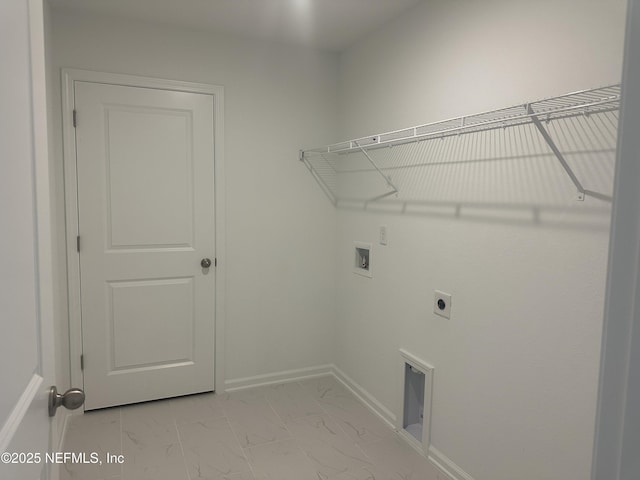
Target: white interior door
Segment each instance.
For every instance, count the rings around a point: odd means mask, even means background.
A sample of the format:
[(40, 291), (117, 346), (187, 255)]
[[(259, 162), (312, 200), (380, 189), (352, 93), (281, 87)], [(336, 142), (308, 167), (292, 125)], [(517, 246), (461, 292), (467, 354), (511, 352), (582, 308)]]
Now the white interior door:
[[(76, 138), (80, 251), (81, 303), (84, 367), (85, 409), (92, 409), (214, 390), (214, 303), (215, 281), (213, 96), (202, 94), (76, 81), (74, 91), (77, 116)], [(200, 263), (207, 258), (212, 262), (211, 268), (203, 268)]]
[(52, 464), (46, 462), (45, 456), (51, 447), (51, 422), (48, 416), (47, 395), (54, 372), (51, 297), (52, 293), (46, 122), (46, 104), (44, 73), (43, 13), (41, 0), (3, 0), (0, 4), (0, 62), (3, 72), (0, 77), (0, 223), (3, 229), (0, 238), (0, 309), (2, 332), (0, 336), (0, 383), (2, 390), (0, 397), (0, 478), (13, 480), (50, 478)]

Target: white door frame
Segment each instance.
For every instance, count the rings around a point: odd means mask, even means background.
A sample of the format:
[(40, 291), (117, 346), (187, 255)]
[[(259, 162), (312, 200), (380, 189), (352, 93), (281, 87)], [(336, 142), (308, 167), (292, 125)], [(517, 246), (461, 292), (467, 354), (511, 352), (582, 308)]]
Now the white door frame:
[[(78, 233), (78, 210), (75, 129), (73, 125), (74, 95), (74, 81), (80, 81), (145, 88), (151, 88), (212, 95), (214, 99), (214, 157), (215, 233), (216, 250), (215, 255), (217, 260), (215, 290), (215, 322), (214, 326), (215, 344), (215, 391), (221, 394), (224, 390), (224, 336), (226, 281), (225, 202), (224, 151), (224, 87), (213, 85), (119, 74), (64, 68), (62, 72), (62, 98), (63, 148), (65, 180), (66, 242), (68, 277), (70, 373), (72, 385), (83, 385), (83, 376), (80, 363), (82, 351), (81, 301), (80, 294), (80, 264), (76, 241)], [(82, 121), (80, 112), (78, 122)]]
[(640, 478), (640, 460), (637, 455), (640, 442), (640, 213), (640, 140), (638, 133), (640, 122), (640, 0), (629, 0), (628, 4), (622, 90), (622, 100), (617, 152), (607, 285), (601, 355), (598, 406), (593, 455), (592, 480), (628, 480)]

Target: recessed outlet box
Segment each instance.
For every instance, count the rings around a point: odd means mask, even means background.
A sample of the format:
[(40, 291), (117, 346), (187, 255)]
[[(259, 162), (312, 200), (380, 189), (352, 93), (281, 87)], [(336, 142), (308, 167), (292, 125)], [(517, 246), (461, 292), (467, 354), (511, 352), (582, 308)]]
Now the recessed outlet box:
[(372, 250), (370, 244), (358, 242), (354, 242), (354, 273), (371, 278), (372, 278), (372, 273), (371, 262), (372, 258), (371, 254)]
[(449, 319), (451, 312), (451, 295), (441, 291), (435, 290), (434, 295), (434, 313), (445, 318)]

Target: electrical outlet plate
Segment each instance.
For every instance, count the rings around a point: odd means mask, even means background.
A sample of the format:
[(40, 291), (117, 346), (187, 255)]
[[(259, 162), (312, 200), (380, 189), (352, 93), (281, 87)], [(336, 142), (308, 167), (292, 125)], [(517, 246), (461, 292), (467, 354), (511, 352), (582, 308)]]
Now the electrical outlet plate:
[(451, 295), (442, 291), (434, 290), (434, 305), (433, 309), (434, 313), (445, 318), (450, 319), (451, 309)]
[(380, 226), (379, 231), (379, 241), (380, 245), (387, 245), (388, 242), (387, 237), (387, 227), (385, 226)]

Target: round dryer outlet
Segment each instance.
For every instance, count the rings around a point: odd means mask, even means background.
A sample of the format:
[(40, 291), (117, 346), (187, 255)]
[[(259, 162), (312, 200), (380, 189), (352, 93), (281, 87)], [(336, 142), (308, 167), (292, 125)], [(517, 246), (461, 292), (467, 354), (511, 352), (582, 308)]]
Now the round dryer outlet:
[(434, 293), (434, 313), (445, 318), (449, 319), (451, 311), (451, 295), (437, 290)]

